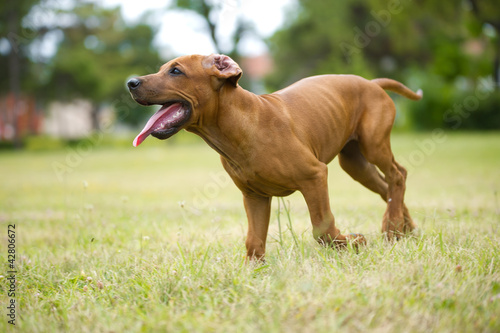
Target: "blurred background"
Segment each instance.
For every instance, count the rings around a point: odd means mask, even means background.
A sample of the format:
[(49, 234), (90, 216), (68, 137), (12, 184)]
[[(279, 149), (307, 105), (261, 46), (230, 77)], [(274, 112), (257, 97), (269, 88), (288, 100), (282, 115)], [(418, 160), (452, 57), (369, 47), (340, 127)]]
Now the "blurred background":
[(256, 93), (272, 92), (304, 77), (323, 73), (347, 73), (360, 75), (367, 78), (388, 77), (399, 80), (413, 89), (423, 88), (425, 98), (417, 104), (395, 97), (398, 113), (395, 129), (407, 131), (442, 129), (457, 130), (500, 130), (500, 3), (496, 0), (439, 1), (435, 0), (361, 0), (341, 1), (309, 0), (166, 0), (123, 0), (80, 1), (70, 0), (19, 0), (1, 2), (0, 10), (0, 148), (42, 149), (59, 146), (87, 138), (96, 132), (131, 143), (136, 131), (153, 111), (138, 105), (130, 98), (124, 83), (131, 77), (156, 72), (163, 63), (179, 55), (221, 53), (229, 55), (243, 67), (244, 75), (240, 85)]

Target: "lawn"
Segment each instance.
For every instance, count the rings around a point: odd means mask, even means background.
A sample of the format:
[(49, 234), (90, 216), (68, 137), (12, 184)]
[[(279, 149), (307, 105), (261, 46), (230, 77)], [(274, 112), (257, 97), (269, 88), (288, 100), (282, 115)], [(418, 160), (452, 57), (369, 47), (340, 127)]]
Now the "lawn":
[[(300, 193), (274, 202), (265, 264), (244, 264), (246, 221), (240, 194), (223, 170), (217, 154), (204, 144), (160, 142), (151, 138), (138, 148), (128, 147), (113, 148), (91, 139), (75, 147), (51, 151), (0, 152), (0, 171), (1, 273), (1, 332), (394, 332), (500, 332), (500, 133), (436, 133), (394, 134), (392, 140), (395, 155), (409, 170), (406, 198), (407, 206), (420, 228), (420, 234), (394, 243), (384, 242), (379, 233), (384, 207), (380, 198), (352, 180), (332, 161), (329, 174), (331, 202), (338, 226), (342, 232), (363, 232), (369, 243), (357, 253), (351, 250), (339, 252), (319, 246), (313, 239), (306, 206)], [(10, 297), (9, 266), (12, 262), (16, 267), (15, 297)], [(8, 235), (15, 235), (15, 261), (8, 263)], [(15, 327), (9, 324), (9, 305), (12, 300), (16, 303)], [(8, 225), (15, 225), (15, 234), (8, 232)]]

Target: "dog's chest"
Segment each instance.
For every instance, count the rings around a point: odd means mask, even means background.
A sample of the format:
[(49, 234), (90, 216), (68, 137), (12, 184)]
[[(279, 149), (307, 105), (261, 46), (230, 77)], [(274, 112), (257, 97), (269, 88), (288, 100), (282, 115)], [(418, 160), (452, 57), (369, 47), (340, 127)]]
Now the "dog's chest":
[(285, 196), (292, 193), (296, 190), (290, 186), (294, 182), (290, 182), (290, 177), (275, 167), (273, 168), (266, 168), (264, 164), (256, 163), (257, 161), (249, 162), (247, 165), (241, 166), (222, 157), (222, 162), (225, 169), (231, 177), (236, 186), (242, 191), (253, 193), (263, 196)]

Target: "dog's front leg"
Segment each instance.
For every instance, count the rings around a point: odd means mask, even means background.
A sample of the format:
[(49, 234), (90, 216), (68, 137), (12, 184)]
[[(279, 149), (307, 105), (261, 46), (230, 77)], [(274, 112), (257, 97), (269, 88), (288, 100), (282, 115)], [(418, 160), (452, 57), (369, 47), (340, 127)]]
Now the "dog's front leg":
[(301, 186), (300, 190), (306, 201), (309, 211), (313, 229), (313, 236), (318, 242), (324, 245), (330, 245), (336, 247), (346, 245), (346, 236), (342, 235), (339, 230), (335, 225), (335, 220), (330, 208), (327, 178), (327, 167), (324, 163), (318, 166), (315, 176), (314, 176), (305, 180)]
[(271, 197), (264, 197), (253, 195), (244, 194), (244, 204), (248, 220), (248, 232), (246, 242), (247, 254), (247, 258), (251, 260), (255, 259), (258, 260), (263, 260), (265, 252), (266, 241), (268, 230), (270, 217), (271, 203)]
[(335, 225), (335, 220), (330, 208), (328, 188), (327, 177), (327, 165), (320, 163), (316, 169), (315, 176), (309, 178), (302, 183), (300, 190), (304, 197), (308, 206), (313, 229), (313, 236), (320, 244), (335, 247), (345, 247), (348, 242), (355, 248), (366, 243), (365, 237), (361, 234), (356, 234), (342, 235), (339, 230)]

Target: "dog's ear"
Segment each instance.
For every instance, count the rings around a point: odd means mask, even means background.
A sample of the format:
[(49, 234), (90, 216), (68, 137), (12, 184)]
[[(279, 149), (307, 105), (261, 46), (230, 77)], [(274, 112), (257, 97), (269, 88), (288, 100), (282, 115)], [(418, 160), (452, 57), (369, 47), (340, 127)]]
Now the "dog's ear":
[(204, 59), (204, 66), (212, 68), (214, 75), (219, 79), (228, 82), (235, 87), (237, 86), (239, 80), (242, 75), (242, 71), (236, 62), (229, 57), (225, 55), (213, 54)]

